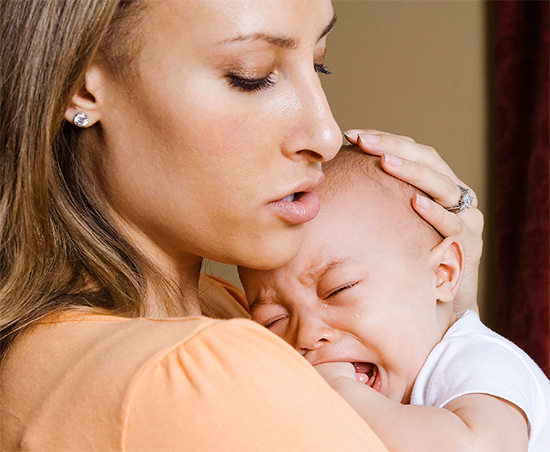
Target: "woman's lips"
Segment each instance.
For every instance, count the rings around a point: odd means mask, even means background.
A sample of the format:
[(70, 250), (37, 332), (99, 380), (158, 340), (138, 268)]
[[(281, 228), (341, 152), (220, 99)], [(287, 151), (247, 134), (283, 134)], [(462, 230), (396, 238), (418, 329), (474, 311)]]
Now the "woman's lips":
[(355, 362), (357, 363), (353, 363), (355, 369), (357, 381), (365, 384), (371, 387), (381, 394), (382, 391), (382, 378), (381, 373), (376, 365), (372, 363), (359, 363)]
[(283, 199), (271, 202), (268, 205), (275, 209), (278, 215), (284, 220), (293, 224), (301, 224), (310, 221), (318, 215), (320, 207), (320, 203), (317, 194), (313, 191), (304, 191), (288, 196)]

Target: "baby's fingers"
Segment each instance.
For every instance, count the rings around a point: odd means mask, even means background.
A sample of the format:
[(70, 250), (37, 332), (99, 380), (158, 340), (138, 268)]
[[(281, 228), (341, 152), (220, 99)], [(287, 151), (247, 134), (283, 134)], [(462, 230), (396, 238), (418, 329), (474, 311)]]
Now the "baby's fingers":
[(328, 383), (340, 377), (345, 377), (350, 378), (355, 380), (355, 371), (352, 363), (345, 362), (329, 362), (325, 363), (314, 365), (315, 368)]

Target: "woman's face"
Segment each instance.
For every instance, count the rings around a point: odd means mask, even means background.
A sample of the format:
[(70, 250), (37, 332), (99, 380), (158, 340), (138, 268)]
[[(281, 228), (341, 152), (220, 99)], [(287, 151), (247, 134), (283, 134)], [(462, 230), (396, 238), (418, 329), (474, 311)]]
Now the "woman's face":
[(138, 79), (120, 83), (111, 79), (101, 88), (101, 121), (105, 150), (100, 161), (100, 178), (107, 200), (129, 229), (150, 251), (179, 265), (196, 256), (258, 268), (268, 268), (284, 264), (298, 252), (303, 236), (302, 224), (316, 216), (318, 209), (316, 195), (307, 193), (292, 201), (282, 199), (297, 192), (309, 192), (318, 185), (322, 177), (320, 162), (332, 158), (341, 145), (341, 134), (333, 118), (321, 86), (318, 71), (322, 71), (326, 47), (326, 35), (334, 19), (330, 0), (205, 0), (199, 1), (153, 1), (139, 31), (143, 48), (136, 60)]

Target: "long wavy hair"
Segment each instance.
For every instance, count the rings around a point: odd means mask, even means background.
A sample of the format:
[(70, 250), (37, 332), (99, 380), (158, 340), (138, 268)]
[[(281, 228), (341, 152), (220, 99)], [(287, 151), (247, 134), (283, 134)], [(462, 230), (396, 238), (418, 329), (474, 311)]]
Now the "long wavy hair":
[(130, 316), (143, 315), (148, 273), (152, 268), (112, 225), (101, 207), (86, 154), (84, 134), (88, 132), (64, 121), (64, 114), (73, 96), (83, 85), (86, 72), (93, 63), (99, 61), (117, 78), (131, 71), (132, 61), (139, 50), (139, 35), (135, 32), (147, 7), (138, 0), (10, 0), (0, 2), (0, 108), (1, 112), (0, 161), (0, 359), (21, 330), (51, 313), (73, 307)]

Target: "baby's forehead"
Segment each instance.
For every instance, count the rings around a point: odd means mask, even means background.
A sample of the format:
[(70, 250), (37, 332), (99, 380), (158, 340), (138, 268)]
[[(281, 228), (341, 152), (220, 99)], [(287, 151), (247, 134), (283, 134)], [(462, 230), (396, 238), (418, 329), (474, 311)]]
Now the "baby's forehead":
[[(311, 286), (336, 273), (340, 274), (347, 269), (372, 266), (382, 254), (386, 257), (392, 256), (396, 261), (410, 253), (407, 249), (408, 245), (402, 238), (401, 230), (406, 221), (406, 216), (398, 212), (394, 215), (388, 214), (388, 209), (384, 209), (377, 199), (362, 196), (352, 189), (349, 194), (339, 192), (337, 196), (327, 199), (318, 217), (306, 226), (304, 241), (300, 250), (293, 260), (279, 268), (268, 271), (246, 272), (244, 276), (252, 275), (264, 288), (279, 287), (289, 280), (297, 280), (302, 286)], [(397, 221), (398, 216), (402, 219)]]
[(397, 225), (401, 228), (408, 228), (419, 227), (413, 221), (417, 215), (411, 207), (412, 192), (407, 194), (396, 192), (394, 187), (376, 179), (369, 179), (353, 171), (343, 177), (333, 178), (329, 176), (324, 184), (319, 188), (318, 192), (321, 203), (321, 213), (315, 223), (310, 224), (312, 229), (319, 227), (322, 222), (330, 221), (335, 223), (334, 228), (340, 231), (353, 228), (361, 228), (362, 223), (350, 222), (348, 217), (362, 218), (366, 227), (374, 222), (389, 234), (393, 226)]
[(391, 232), (397, 227), (401, 239), (406, 240), (415, 251), (424, 251), (430, 249), (442, 240), (440, 234), (429, 224), (419, 216), (412, 206), (412, 200), (417, 194), (425, 195), (421, 190), (386, 173), (382, 168), (379, 157), (366, 154), (355, 146), (344, 146), (334, 159), (323, 164), (323, 169), (326, 177), (325, 181), (318, 190), (321, 203), (321, 210), (333, 210), (334, 214), (338, 215), (338, 206), (343, 203), (355, 203), (361, 207), (356, 209), (354, 215), (366, 219), (376, 216), (378, 224), (387, 226)]
[[(355, 276), (359, 269), (364, 267), (365, 263), (352, 254), (340, 253), (307, 260), (296, 259), (281, 267), (271, 270), (247, 270), (241, 272), (241, 278), (246, 291), (251, 310), (260, 306), (271, 303), (288, 304), (292, 305), (299, 300), (299, 295), (303, 289), (317, 292), (324, 283), (334, 283), (334, 276), (340, 275), (340, 280), (345, 274), (352, 275), (348, 270), (353, 269)], [(296, 288), (301, 289), (296, 292)]]
[(407, 200), (413, 192), (414, 188), (392, 177), (383, 171), (378, 157), (364, 154), (360, 156), (354, 156), (358, 161), (336, 157), (337, 161), (328, 166), (323, 166), (325, 176), (325, 180), (317, 190), (322, 203), (336, 202), (341, 201), (344, 197), (348, 199), (371, 200), (378, 200), (383, 204), (387, 205), (391, 204), (395, 205), (400, 203), (404, 205), (408, 204)]
[(386, 173), (382, 167), (380, 157), (364, 153), (358, 146), (348, 146), (342, 147), (336, 156), (331, 160), (323, 163), (323, 171), (325, 175), (325, 183), (320, 187), (324, 190), (329, 192), (347, 188), (352, 185), (360, 192), (363, 190), (378, 192), (381, 196), (393, 198), (395, 200), (403, 200), (419, 190), (409, 184), (402, 181)]

